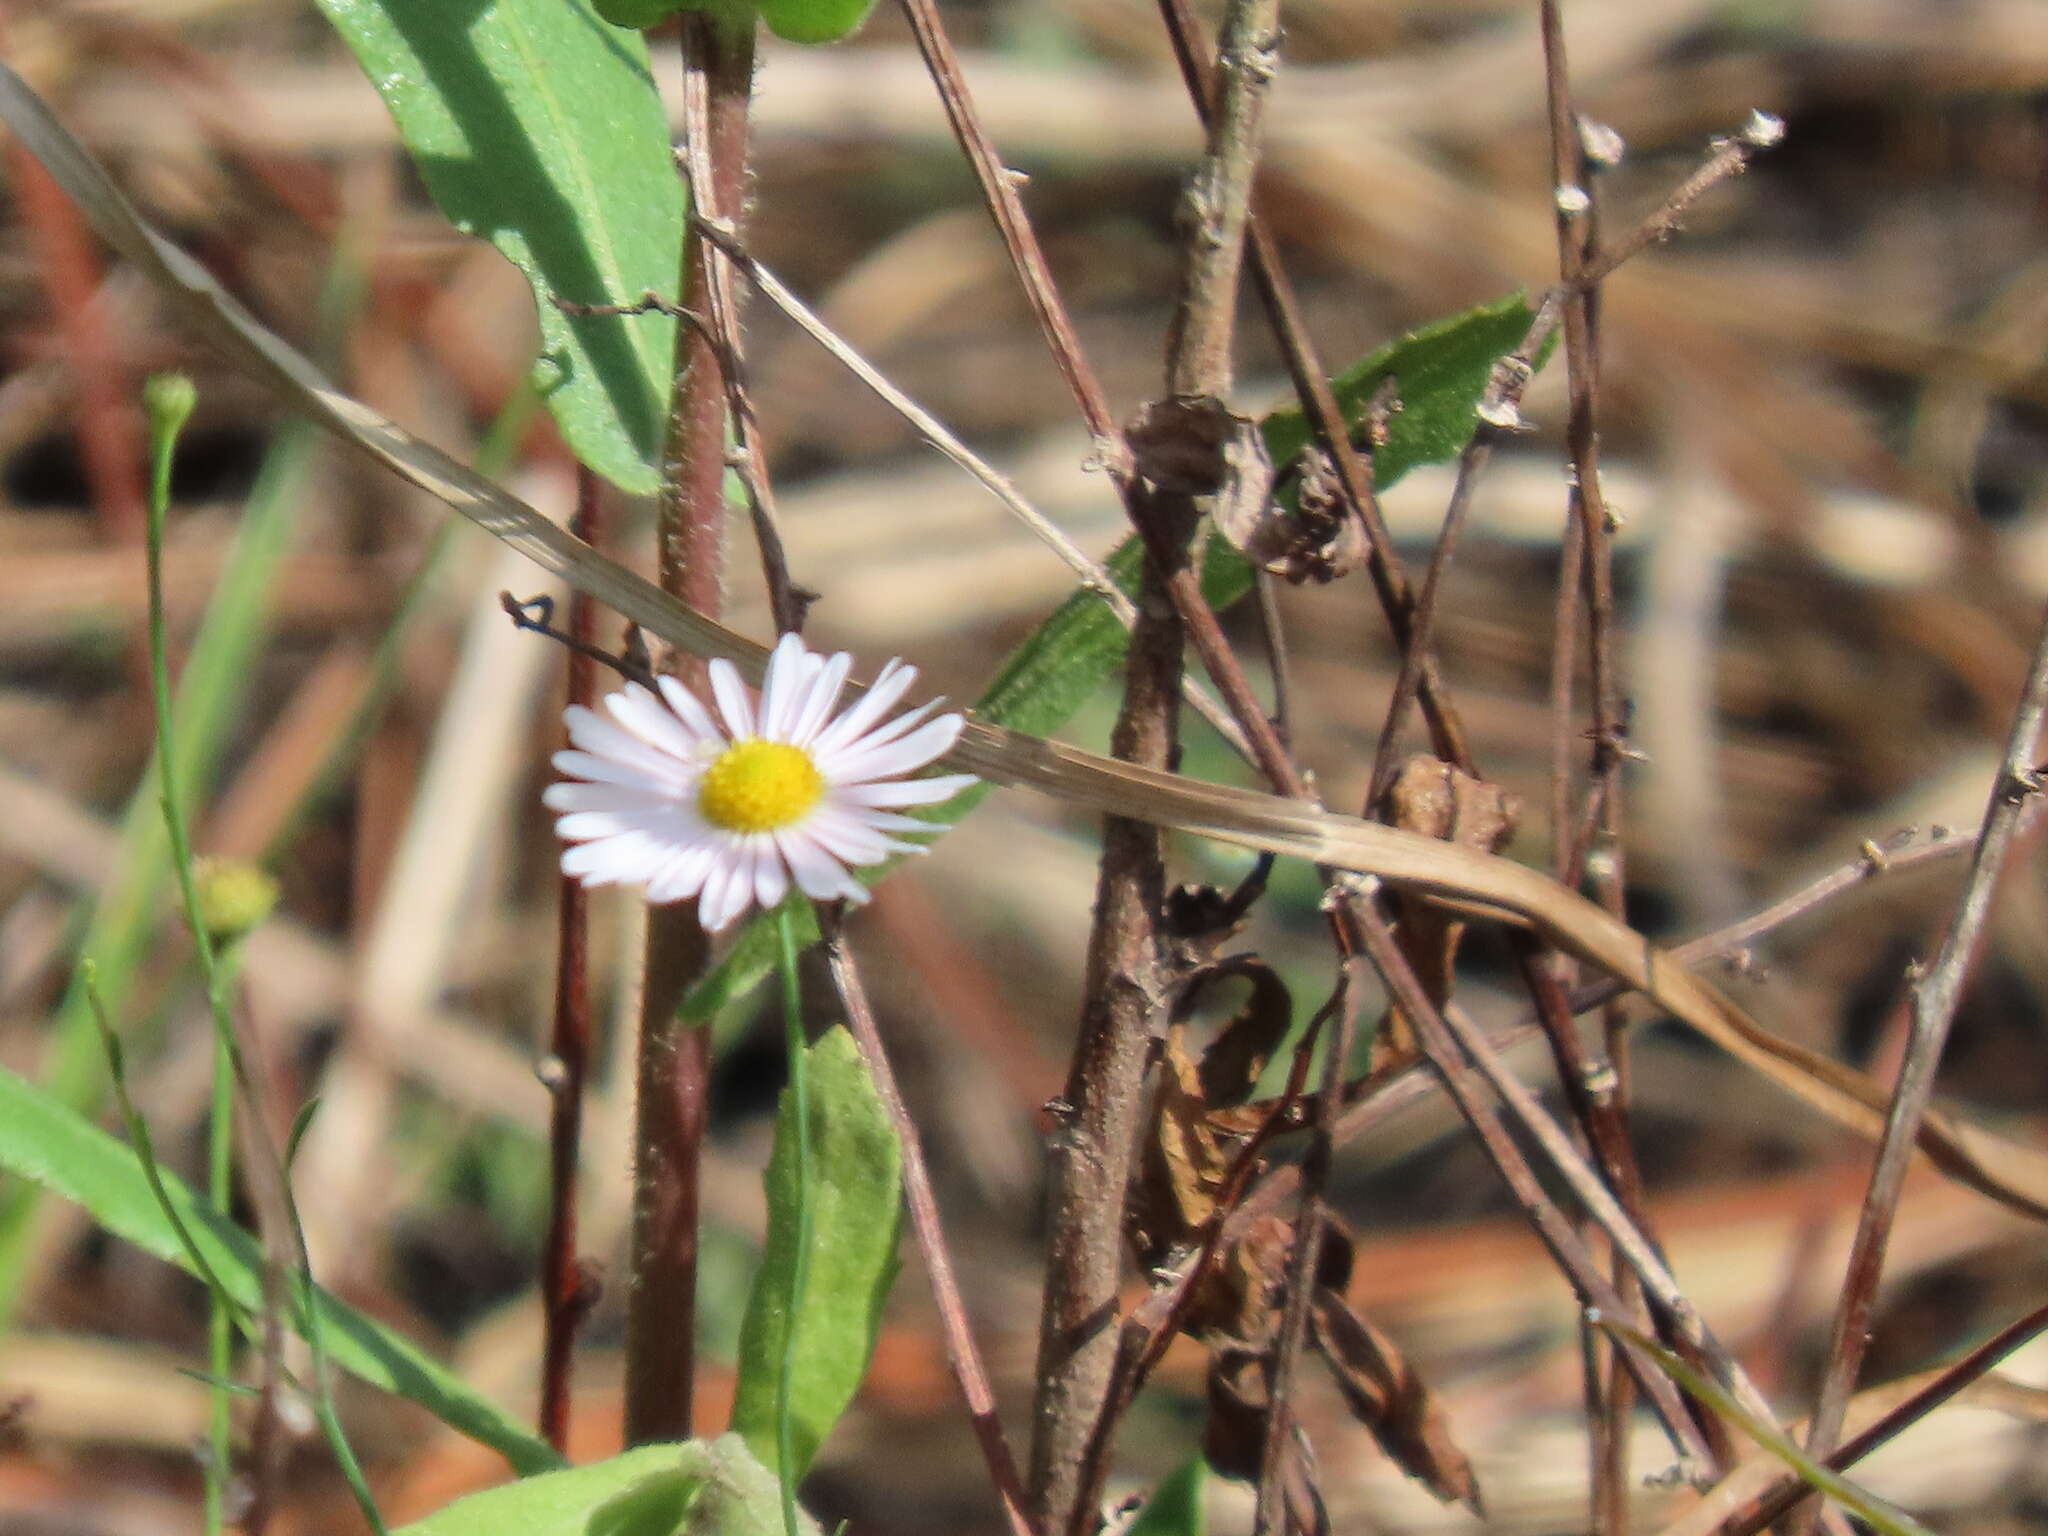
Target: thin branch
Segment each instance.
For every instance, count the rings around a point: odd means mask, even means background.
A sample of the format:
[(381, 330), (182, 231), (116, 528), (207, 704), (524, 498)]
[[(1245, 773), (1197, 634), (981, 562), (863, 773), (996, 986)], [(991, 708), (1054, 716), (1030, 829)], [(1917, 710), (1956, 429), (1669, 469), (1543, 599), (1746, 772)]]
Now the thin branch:
[[(767, 268), (740, 247), (725, 230), (708, 226), (704, 233), (740, 266), (757, 288), (791, 320), (917, 430), (934, 447), (975, 479), (1077, 575), (1081, 586), (1099, 596), (1126, 631), (1136, 623), (1136, 607), (1102, 565), (1086, 554), (1055, 524), (1025, 498), (1012, 481), (965, 444), (938, 419), (902, 391), (809, 308)], [(1241, 756), (1250, 757), (1250, 745), (1214, 696), (1192, 680), (1183, 680), (1183, 697)]]
[(1001, 1500), (1011, 1536), (1037, 1536), (1022, 1482), (999, 1418), (993, 1389), (976, 1345), (944, 1232), (917, 1128), (905, 1104), (887, 1056), (852, 953), (835, 913), (822, 913), (827, 961), (850, 1025), (901, 1145), (906, 1200), (914, 1236), (933, 1290), (950, 1367), (965, 1402), (992, 1481)]
[(1918, 1129), (1929, 1105), (1943, 1048), (1971, 968), (1982, 946), (1999, 881), (2031, 803), (2044, 788), (2034, 757), (2048, 711), (2048, 617), (2044, 617), (1954, 918), (1936, 961), (1913, 982), (1911, 1034), (1855, 1234), (1807, 1446), (1810, 1454), (1823, 1457), (1834, 1448), (1863, 1361), (1889, 1237)]
[[(550, 1215), (540, 1272), (544, 1317), (539, 1419), (541, 1433), (558, 1450), (567, 1451), (574, 1338), (595, 1295), (576, 1253), (580, 1141), (590, 1042), (588, 971), (587, 894), (578, 878), (558, 875), (557, 967), (552, 1034), (542, 1079), (550, 1094)], [(570, 531), (593, 547), (601, 543), (602, 500), (597, 475), (581, 463), (577, 469), (577, 503)], [(598, 664), (587, 651), (575, 650), (566, 659), (566, 702), (588, 708), (596, 705)], [(595, 645), (596, 603), (580, 591), (570, 598), (569, 635), (584, 648)]]
[(1104, 468), (1123, 489), (1129, 478), (1128, 452), (1102, 387), (1082, 353), (1077, 334), (1054, 285), (1042, 249), (1024, 211), (1016, 186), (972, 103), (958, 57), (938, 15), (936, 0), (901, 0), (903, 8), (954, 133), (972, 169), (1050, 351), (1079, 408)]
[[(1355, 958), (1344, 965), (1336, 1027), (1325, 1044), (1324, 1077), (1318, 1095), (1319, 1114), (1301, 1178), (1301, 1204), (1284, 1284), (1285, 1307), (1269, 1380), (1269, 1412), (1258, 1487), (1255, 1532), (1265, 1533), (1283, 1530), (1287, 1502), (1281, 1470), (1292, 1417), (1287, 1388), (1300, 1355), (1319, 1269), (1326, 1227), (1325, 1200), (1336, 1147), (1332, 1132), (1341, 1109), (1366, 967)], [(1307, 1038), (1300, 1049), (1304, 1060), (1311, 1047)]]
[[(1436, 755), (1470, 771), (1470, 758), (1460, 723), (1433, 658), (1412, 639), (1412, 596), (1403, 566), (1378, 502), (1370, 460), (1358, 451), (1279, 258), (1277, 246), (1258, 211), (1255, 196), (1246, 232), (1254, 280), (1304, 414), (1331, 466), (1347, 509), (1356, 517), (1365, 536), (1368, 574), (1396, 645), (1404, 658), (1419, 650), (1419, 694)], [(1186, 0), (1160, 0), (1160, 9), (1185, 84), (1205, 131), (1210, 124), (1216, 90), (1215, 69), (1199, 25)]]
[[(1847, 1470), (1980, 1380), (2001, 1361), (2048, 1329), (2048, 1305), (2044, 1305), (1999, 1331), (1826, 1457), (1816, 1458), (1833, 1471)], [(1752, 1536), (1779, 1522), (1812, 1492), (1808, 1484), (1790, 1472), (1768, 1489), (1723, 1519), (1719, 1536)]]

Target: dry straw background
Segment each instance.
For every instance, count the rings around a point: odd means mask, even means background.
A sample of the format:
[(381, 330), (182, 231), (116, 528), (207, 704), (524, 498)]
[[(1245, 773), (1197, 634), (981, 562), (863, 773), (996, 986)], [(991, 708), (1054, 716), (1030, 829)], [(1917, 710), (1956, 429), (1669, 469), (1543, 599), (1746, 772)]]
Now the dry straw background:
[[(2048, 582), (2048, 7), (2035, 0), (1575, 0), (1565, 10), (1578, 101), (1629, 144), (1601, 197), (1617, 228), (1648, 210), (1754, 107), (1786, 119), (1787, 141), (1605, 288), (1605, 441), (1634, 712), (1628, 847), (1634, 920), (1662, 940), (1720, 926), (1903, 829), (1975, 825)], [(535, 572), (467, 528), (454, 533), (360, 758), (278, 863), (284, 909), (249, 945), (250, 1006), (300, 1096), (323, 1100), (297, 1175), (318, 1268), (330, 1287), (441, 1348), (468, 1379), (524, 1404), (537, 1372), (545, 1098), (531, 1073), (552, 986), (551, 840), (538, 801), (560, 657), (503, 622), (494, 595), (547, 590)], [(67, 975), (76, 900), (105, 879), (146, 748), (136, 382), (175, 363), (202, 386), (171, 528), (173, 637), (204, 604), (280, 409), (193, 346), (9, 156), (0, 223), (0, 1062), (28, 1071)], [(465, 460), (524, 370), (533, 324), (524, 282), (427, 204), (374, 95), (309, 7), (292, 0), (14, 0), (0, 9), (0, 49), (105, 159), (140, 206), (281, 333), (310, 342), (322, 270), (346, 247), (368, 279), (333, 363), (345, 387)], [(1292, 0), (1263, 173), (1266, 206), (1326, 358), (1343, 362), (1422, 321), (1555, 276), (1543, 81), (1533, 5), (1482, 0)], [(893, 7), (849, 47), (765, 51), (749, 248), (1096, 554), (1122, 527)], [(1078, 1000), (1097, 828), (1049, 799), (1006, 792), (886, 887), (857, 932), (930, 1150), (977, 1326), (1020, 1423), (1036, 1334), (1040, 1105), (1059, 1087)], [(1431, 1102), (1344, 1152), (1338, 1189), (1361, 1243), (1353, 1297), (1431, 1379), (1486, 1484), (1490, 1531), (1582, 1529), (1583, 1431), (1571, 1299), (1445, 1106)], [(874, 661), (901, 653), (962, 698), (1072, 585), (1065, 568), (761, 302), (749, 338), (796, 579), (822, 591), (811, 634)], [(1153, 395), (1174, 277), (1172, 206), (1200, 142), (1146, 0), (995, 0), (946, 8), (975, 90), (1120, 412)], [(182, 1277), (94, 1238), (78, 1218), (40, 1253), (23, 1326), (1, 1348), (0, 1533), (196, 1531), (199, 1301)], [(1659, 1228), (1691, 1297), (1793, 1412), (1811, 1393), (1868, 1153), (1740, 1067), (1676, 1035), (1650, 1034), (1637, 1053), (1636, 1105)], [(317, 443), (304, 473), (272, 634), (200, 845), (244, 857), (266, 848), (371, 681), (371, 652), (447, 513), (364, 462)], [(1438, 631), (1478, 758), (1536, 806), (1546, 798), (1550, 587), (1564, 505), (1561, 365), (1523, 403), (1535, 426), (1483, 481)], [(997, 1529), (913, 1262), (865, 1394), (820, 1463), (812, 1505), (872, 1532)], [(1873, 880), (1768, 940), (1735, 995), (1802, 1042), (1868, 1065), (1894, 1050), (1907, 961), (1934, 951), (1960, 864)], [(1965, 1189), (1916, 1175), (1903, 1205), (1867, 1380), (1909, 1376), (2040, 1300), (2048, 1274), (2038, 1231)], [(1868, 1481), (1947, 1532), (2022, 1532), (2048, 1517), (2040, 1428), (2048, 1355), (2038, 1348), (1878, 1457)], [(2048, 1064), (2048, 893), (2030, 843), (2012, 869), (1941, 1087), (2017, 1139), (2039, 1141)], [(1295, 743), (1333, 806), (1357, 804), (1396, 663), (1361, 579), (1284, 595), (1298, 680)], [(728, 1349), (760, 1211), (775, 1028), (765, 1019), (723, 1058), (710, 1164), (712, 1350)], [(1424, 1533), (1483, 1528), (1399, 1478), (1310, 1371), (1304, 1400), (1338, 1530)], [(168, 1009), (136, 1089), (169, 1159), (196, 1158), (210, 1045), (171, 931), (136, 1010)], [(491, 1459), (391, 1402), (344, 1398), (394, 1521), (492, 1476)], [(620, 1273), (626, 1105), (615, 1065), (593, 1104), (586, 1251)], [(1131, 1472), (1165, 1471), (1192, 1443), (1201, 1366), (1170, 1358), (1124, 1439)], [(1247, 935), (1313, 999), (1322, 985), (1312, 879), (1293, 870)], [(576, 1445), (597, 1455), (618, 1435), (616, 1297), (596, 1313), (578, 1380)], [(508, 483), (546, 510), (567, 508), (568, 460), (538, 423), (522, 439)], [(1417, 472), (1387, 499), (1394, 528), (1418, 559), (1444, 509), (1448, 472)], [(313, 1448), (293, 1479), (293, 1530), (354, 1529)], [(1517, 1009), (1503, 953), (1477, 947), (1459, 997), (1482, 1020)], [(1285, 394), (1263, 327), (1246, 316), (1240, 405), (1262, 408)], [(732, 623), (765, 637), (767, 611), (746, 559), (733, 561)], [(623, 968), (634, 912), (605, 900), (596, 953)], [(1233, 879), (1240, 855), (1183, 845), (1188, 877)], [(1114, 706), (1107, 693), (1071, 737), (1099, 749)], [(1189, 772), (1243, 773), (1198, 737)], [(646, 569), (644, 517), (613, 547)], [(1535, 816), (1516, 855), (1546, 860)]]

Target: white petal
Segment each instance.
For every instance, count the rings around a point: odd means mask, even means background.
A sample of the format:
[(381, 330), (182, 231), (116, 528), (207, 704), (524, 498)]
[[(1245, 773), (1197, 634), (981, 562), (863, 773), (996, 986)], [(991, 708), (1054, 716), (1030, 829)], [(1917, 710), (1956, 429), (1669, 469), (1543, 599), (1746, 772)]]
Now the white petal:
[[(814, 900), (825, 901), (843, 897), (864, 900), (864, 888), (849, 873), (844, 866), (813, 839), (801, 832), (785, 831), (775, 834), (776, 841), (800, 888)], [(853, 892), (862, 892), (862, 896), (854, 897)]]
[(760, 735), (770, 740), (786, 740), (786, 723), (793, 718), (807, 695), (808, 686), (823, 662), (806, 650), (799, 636), (792, 632), (782, 636), (773, 651), (764, 679), (757, 726)]
[(557, 817), (556, 833), (566, 840), (579, 841), (637, 833), (673, 848), (691, 845), (701, 839), (701, 829), (673, 806), (637, 810), (588, 810), (572, 811)]
[(892, 779), (836, 787), (833, 799), (843, 804), (896, 807), (935, 804), (948, 800), (978, 782), (974, 775), (956, 774), (917, 779)]
[(716, 845), (709, 842), (675, 852), (647, 878), (646, 900), (656, 904), (667, 904), (686, 899), (697, 894), (720, 852)]
[(751, 893), (751, 870), (742, 850), (728, 850), (728, 856), (716, 862), (700, 897), (699, 918), (704, 928), (711, 932), (722, 931), (746, 909)]
[(667, 852), (663, 845), (638, 835), (624, 835), (566, 847), (561, 859), (563, 873), (590, 885), (638, 882), (654, 869)]
[(744, 687), (733, 664), (722, 657), (709, 662), (708, 673), (713, 695), (730, 737), (735, 740), (751, 737), (756, 734), (753, 712)]
[(699, 757), (703, 742), (701, 737), (690, 732), (683, 723), (655, 694), (636, 684), (629, 684), (625, 689), (607, 696), (603, 703), (615, 720), (653, 747), (682, 761), (693, 761)]
[(846, 813), (850, 819), (861, 825), (880, 831), (900, 831), (933, 834), (946, 830), (944, 825), (868, 807), (846, 807)]
[(804, 823), (804, 830), (829, 852), (849, 864), (870, 865), (884, 862), (892, 852), (924, 852), (919, 845), (906, 844), (888, 837), (853, 814), (834, 811), (828, 808), (817, 812)]
[(755, 849), (754, 880), (754, 901), (764, 912), (772, 909), (782, 901), (787, 892), (789, 882), (788, 873), (781, 854), (771, 839), (761, 836)]
[(795, 744), (807, 746), (828, 718), (842, 692), (851, 669), (852, 657), (848, 652), (838, 652), (827, 659), (820, 675), (812, 684), (809, 695), (785, 739)]
[(818, 764), (828, 783), (839, 785), (902, 776), (923, 767), (947, 753), (957, 741), (964, 724), (961, 715), (951, 714), (928, 722), (901, 740), (870, 748), (862, 746)]
[(680, 785), (689, 777), (690, 770), (682, 761), (656, 749), (620, 726), (580, 706), (571, 706), (563, 712), (572, 743), (588, 753), (639, 769), (657, 782)]
[(871, 728), (896, 704), (915, 681), (917, 668), (893, 659), (881, 672), (865, 694), (842, 715), (825, 728), (812, 743), (814, 755), (822, 757), (851, 743)]
[(589, 783), (571, 781), (555, 783), (547, 787), (542, 796), (545, 806), (559, 812), (590, 811), (651, 810), (674, 804), (674, 797), (663, 791), (637, 784)]
[(672, 793), (670, 773), (666, 766), (661, 776), (651, 775), (637, 767), (583, 751), (566, 750), (556, 752), (552, 759), (553, 767), (572, 778), (642, 789), (649, 793)]
[(723, 734), (709, 712), (698, 698), (675, 677), (664, 674), (656, 678), (664, 700), (694, 735), (703, 740), (715, 744), (723, 740)]

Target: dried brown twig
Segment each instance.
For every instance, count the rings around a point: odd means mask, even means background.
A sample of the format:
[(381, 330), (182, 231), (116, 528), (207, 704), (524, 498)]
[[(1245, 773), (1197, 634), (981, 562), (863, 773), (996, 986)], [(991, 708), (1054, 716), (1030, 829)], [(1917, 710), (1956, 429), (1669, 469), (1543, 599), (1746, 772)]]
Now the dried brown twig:
[(1997, 886), (2028, 809), (2044, 788), (2035, 757), (2048, 711), (2048, 617), (2043, 620), (1953, 921), (1934, 962), (1915, 976), (1911, 994), (1911, 1029), (1898, 1081), (1860, 1213), (1807, 1444), (1808, 1453), (1821, 1457), (1833, 1451), (1867, 1346), (1885, 1254), (1916, 1135), (1928, 1109), (1943, 1048), (1968, 975), (1984, 939)]
[(915, 1240), (932, 1285), (950, 1366), (960, 1389), (1012, 1536), (1035, 1536), (1041, 1529), (1032, 1518), (1028, 1498), (999, 1418), (993, 1390), (974, 1338), (947, 1244), (916, 1124), (909, 1114), (889, 1062), (852, 952), (833, 913), (825, 917), (825, 948), (830, 970), (855, 1037), (898, 1138), (902, 1153), (905, 1196)]

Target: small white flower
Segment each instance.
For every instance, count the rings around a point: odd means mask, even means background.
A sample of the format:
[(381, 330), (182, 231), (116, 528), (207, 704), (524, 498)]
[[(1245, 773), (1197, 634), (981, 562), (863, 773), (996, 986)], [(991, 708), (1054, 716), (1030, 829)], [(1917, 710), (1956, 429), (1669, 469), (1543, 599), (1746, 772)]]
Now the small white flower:
[(929, 718), (935, 702), (882, 722), (915, 681), (917, 669), (892, 659), (861, 699), (836, 717), (832, 713), (850, 674), (851, 656), (813, 654), (791, 633), (774, 648), (757, 706), (729, 661), (708, 664), (715, 714), (672, 677), (658, 677), (659, 695), (633, 682), (603, 700), (606, 715), (572, 705), (565, 716), (573, 749), (555, 754), (554, 765), (574, 782), (552, 784), (544, 796), (565, 842), (561, 869), (586, 885), (641, 883), (650, 902), (668, 903), (698, 896), (701, 923), (709, 931), (722, 930), (754, 903), (768, 910), (783, 900), (791, 880), (812, 899), (866, 902), (869, 892), (848, 870), (927, 849), (887, 834), (943, 830), (899, 813), (902, 808), (941, 803), (976, 781), (970, 774), (905, 779), (951, 750), (964, 724), (958, 713)]

